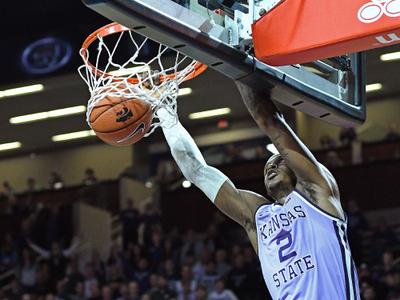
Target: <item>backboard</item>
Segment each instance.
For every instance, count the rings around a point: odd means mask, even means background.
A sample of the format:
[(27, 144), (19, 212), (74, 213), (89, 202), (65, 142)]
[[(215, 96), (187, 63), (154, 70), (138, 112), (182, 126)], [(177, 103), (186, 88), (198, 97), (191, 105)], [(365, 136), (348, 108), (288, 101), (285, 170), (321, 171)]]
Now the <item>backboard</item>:
[(270, 66), (258, 60), (252, 52), (251, 25), (257, 18), (272, 8), (280, 0), (250, 0), (246, 1), (224, 0), (180, 0), (185, 4), (179, 4), (171, 0), (82, 0), (86, 5), (100, 14), (160, 43), (183, 53), (206, 64), (211, 68), (234, 80), (239, 80), (259, 90), (270, 90), (274, 100), (325, 121), (340, 126), (352, 126), (362, 123), (365, 119), (365, 67), (364, 56), (361, 52), (299, 65), (279, 66)]

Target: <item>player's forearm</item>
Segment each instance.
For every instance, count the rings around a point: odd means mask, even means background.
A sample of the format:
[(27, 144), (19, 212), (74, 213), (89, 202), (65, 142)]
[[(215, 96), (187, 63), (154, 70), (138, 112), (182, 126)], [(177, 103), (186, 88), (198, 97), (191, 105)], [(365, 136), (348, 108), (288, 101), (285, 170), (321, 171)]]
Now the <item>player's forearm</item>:
[(265, 131), (268, 137), (271, 133), (270, 129), (281, 125), (282, 115), (271, 100), (270, 96), (267, 92), (263, 93), (262, 92), (258, 92), (243, 84), (239, 82), (236, 82), (237, 87), (248, 110), (260, 128)]
[(205, 193), (208, 198), (213, 202), (214, 202), (220, 188), (227, 179), (225, 175), (218, 170), (210, 166), (208, 166), (193, 139), (183, 126), (178, 121), (178, 123), (169, 128), (163, 128), (163, 132), (175, 160), (186, 179), (194, 184)]

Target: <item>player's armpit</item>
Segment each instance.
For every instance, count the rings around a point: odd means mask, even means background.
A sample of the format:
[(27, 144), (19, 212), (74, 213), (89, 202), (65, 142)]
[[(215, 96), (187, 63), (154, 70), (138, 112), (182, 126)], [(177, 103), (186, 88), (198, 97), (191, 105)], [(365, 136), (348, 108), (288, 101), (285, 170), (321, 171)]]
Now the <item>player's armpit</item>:
[(214, 203), (223, 213), (238, 223), (245, 229), (254, 248), (257, 252), (257, 239), (254, 215), (258, 207), (269, 202), (266, 198), (253, 192), (237, 189), (231, 181), (227, 179), (221, 187)]
[(219, 190), (216, 197), (214, 204), (226, 215), (244, 227), (245, 224), (251, 220), (251, 212), (247, 204), (243, 198), (240, 192), (228, 178), (223, 184)]

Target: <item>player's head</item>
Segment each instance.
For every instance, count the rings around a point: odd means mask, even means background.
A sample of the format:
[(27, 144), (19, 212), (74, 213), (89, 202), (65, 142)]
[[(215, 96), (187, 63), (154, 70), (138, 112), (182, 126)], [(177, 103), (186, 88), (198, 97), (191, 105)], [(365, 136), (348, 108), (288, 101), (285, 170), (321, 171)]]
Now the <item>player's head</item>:
[(272, 198), (277, 198), (278, 193), (285, 192), (291, 192), (294, 188), (296, 184), (296, 177), (294, 173), (287, 165), (280, 154), (275, 154), (270, 157), (266, 163), (264, 170), (264, 183), (268, 193)]

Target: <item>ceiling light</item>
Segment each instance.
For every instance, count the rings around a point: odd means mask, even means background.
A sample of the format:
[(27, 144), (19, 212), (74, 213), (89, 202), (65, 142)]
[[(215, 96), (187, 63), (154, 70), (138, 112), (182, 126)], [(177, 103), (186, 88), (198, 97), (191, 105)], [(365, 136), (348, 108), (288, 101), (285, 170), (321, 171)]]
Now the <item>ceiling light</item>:
[(25, 94), (39, 92), (43, 90), (44, 88), (45, 87), (41, 84), (36, 84), (34, 85), (24, 86), (16, 88), (0, 91), (0, 98), (16, 96)]
[(20, 148), (23, 145), (19, 142), (12, 142), (8, 143), (0, 144), (0, 151), (4, 151), (14, 149)]
[(231, 109), (226, 107), (227, 108), (222, 108), (204, 111), (193, 113), (189, 114), (189, 118), (192, 119), (197, 119), (213, 117), (223, 115), (229, 114), (231, 111)]
[(90, 137), (95, 135), (95, 134), (93, 130), (83, 130), (85, 131), (81, 131), (63, 134), (53, 136), (52, 139), (53, 142), (58, 142), (75, 139), (85, 138)]
[(59, 109), (45, 112), (41, 112), (32, 114), (24, 115), (10, 118), (9, 122), (12, 124), (18, 124), (43, 120), (51, 118), (62, 117), (64, 116), (76, 114), (83, 113), (86, 111), (86, 106), (82, 105), (78, 106), (77, 106)]
[(400, 58), (400, 52), (393, 52), (391, 53), (387, 53), (380, 56), (380, 60), (383, 61), (388, 61), (399, 60)]
[(153, 183), (151, 181), (147, 180), (145, 183), (145, 187), (148, 188), (152, 188), (153, 187)]
[(180, 88), (178, 92), (178, 96), (183, 96), (190, 95), (192, 93), (192, 89), (188, 87), (186, 88)]
[(382, 85), (381, 83), (373, 83), (375, 84), (370, 84), (366, 85), (366, 92), (369, 92), (381, 90), (383, 86)]
[(273, 154), (279, 154), (279, 152), (275, 146), (276, 145), (270, 144), (269, 143), (266, 147), (268, 151), (272, 153)]
[(187, 180), (185, 180), (182, 182), (182, 186), (185, 188), (190, 188), (191, 186), (191, 182)]

